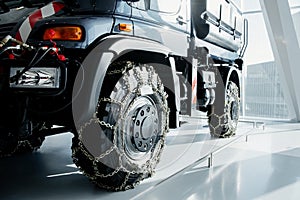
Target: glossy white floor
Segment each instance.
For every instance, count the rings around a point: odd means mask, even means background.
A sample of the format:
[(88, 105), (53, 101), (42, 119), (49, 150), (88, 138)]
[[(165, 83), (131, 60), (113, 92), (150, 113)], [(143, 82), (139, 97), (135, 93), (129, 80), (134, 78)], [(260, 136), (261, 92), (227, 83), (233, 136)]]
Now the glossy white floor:
[[(240, 123), (238, 134), (231, 139), (211, 139), (202, 120), (190, 120), (189, 124), (185, 124), (181, 129), (169, 133), (165, 150), (155, 176), (142, 182), (137, 188), (124, 192), (109, 192), (94, 187), (75, 167), (72, 163), (70, 147), (72, 135), (69, 133), (48, 137), (40, 150), (34, 154), (18, 156), (13, 158), (5, 158), (0, 160), (0, 199), (99, 199), (103, 200), (134, 199), (170, 199), (174, 200), (223, 199), (300, 199), (300, 124), (279, 124), (267, 125), (265, 131), (261, 128), (253, 129), (252, 124)], [(213, 155), (213, 166), (208, 168), (207, 158), (202, 158), (217, 150), (219, 152)], [(219, 149), (228, 143), (227, 148)], [(246, 134), (250, 134), (246, 143)]]

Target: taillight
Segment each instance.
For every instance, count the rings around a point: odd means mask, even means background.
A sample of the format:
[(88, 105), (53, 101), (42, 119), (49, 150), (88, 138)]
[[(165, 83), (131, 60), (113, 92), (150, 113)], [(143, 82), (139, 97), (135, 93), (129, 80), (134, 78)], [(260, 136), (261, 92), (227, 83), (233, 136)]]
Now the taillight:
[(81, 27), (73, 26), (60, 26), (62, 27), (57, 27), (47, 28), (44, 33), (43, 36), (43, 40), (59, 40), (74, 41), (78, 41), (82, 40), (83, 36), (83, 31)]

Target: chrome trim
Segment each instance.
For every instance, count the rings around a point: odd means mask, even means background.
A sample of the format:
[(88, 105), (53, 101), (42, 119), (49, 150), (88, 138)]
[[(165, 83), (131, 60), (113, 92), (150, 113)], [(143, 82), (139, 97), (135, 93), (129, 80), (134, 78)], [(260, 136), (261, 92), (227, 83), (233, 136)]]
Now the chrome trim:
[[(38, 67), (36, 68), (32, 68), (20, 76), (20, 77), (17, 81), (10, 83), (10, 87), (13, 88), (55, 88), (59, 88), (60, 84), (61, 70), (58, 68), (53, 68), (47, 67), (41, 68), (43, 67)], [(17, 74), (21, 72), (24, 68), (18, 67), (14, 68), (11, 68), (10, 73), (10, 77), (16, 76)]]

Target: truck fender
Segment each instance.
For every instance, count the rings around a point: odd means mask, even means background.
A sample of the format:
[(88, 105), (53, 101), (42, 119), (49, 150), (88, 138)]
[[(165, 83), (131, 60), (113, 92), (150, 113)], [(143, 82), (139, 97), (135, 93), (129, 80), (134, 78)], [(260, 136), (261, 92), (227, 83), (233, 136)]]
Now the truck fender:
[[(241, 87), (241, 74), (240, 70), (239, 70), (235, 67), (231, 65), (232, 66), (219, 66), (218, 69), (218, 71), (221, 73), (217, 73), (221, 75), (221, 80), (224, 82), (222, 83), (224, 88), (223, 88), (225, 91), (230, 81), (233, 81), (240, 89)], [(226, 93), (224, 93), (224, 97), (226, 97)]]
[(109, 66), (112, 63), (121, 56), (132, 51), (140, 50), (150, 52), (159, 53), (164, 55), (167, 57), (171, 52), (171, 50), (161, 44), (156, 42), (134, 37), (128, 36), (122, 36), (112, 35), (114, 36), (109, 36), (101, 40), (97, 46), (91, 50), (84, 60), (78, 72), (74, 85), (72, 97), (72, 107), (73, 117), (76, 128), (78, 128), (93, 118), (98, 102), (99, 97), (104, 79)]
[(235, 67), (230, 67), (227, 77), (226, 83), (226, 87), (224, 88), (227, 88), (229, 81), (233, 81), (239, 88), (240, 90), (241, 86), (241, 76), (242, 76), (240, 71)]

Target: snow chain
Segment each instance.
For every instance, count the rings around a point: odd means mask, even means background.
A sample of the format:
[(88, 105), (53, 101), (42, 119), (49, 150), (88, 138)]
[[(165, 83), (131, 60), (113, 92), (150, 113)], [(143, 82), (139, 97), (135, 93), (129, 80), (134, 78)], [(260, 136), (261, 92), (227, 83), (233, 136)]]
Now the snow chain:
[[(217, 118), (219, 122), (222, 122), (221, 118), (222, 119), (224, 119), (224, 124), (221, 124), (219, 125), (227, 128), (226, 132), (224, 133), (219, 133), (215, 130), (220, 127), (219, 126), (215, 127), (214, 128), (211, 124), (210, 126), (213, 130), (213, 134), (215, 137), (219, 137), (226, 138), (231, 136), (236, 133), (235, 132), (237, 127), (233, 125), (233, 123), (230, 116), (231, 104), (235, 99), (233, 98), (238, 98), (236, 99), (239, 103), (240, 102), (239, 91), (238, 87), (231, 81), (230, 82), (229, 80), (228, 85), (230, 88), (226, 89), (226, 94), (224, 110), (224, 114), (220, 115), (217, 114), (213, 112), (208, 116), (209, 118), (213, 116)], [(234, 88), (233, 86), (232, 84), (234, 84)]]
[[(37, 151), (40, 147), (44, 139), (41, 139), (41, 137), (37, 137), (38, 143), (39, 144), (38, 146), (34, 146), (34, 144), (28, 139), (22, 140), (18, 140), (16, 145), (14, 149), (9, 153), (5, 154), (2, 154), (0, 150), (0, 158), (6, 157), (10, 157), (16, 154), (21, 153)], [(39, 130), (41, 130), (40, 128)]]
[(21, 140), (23, 141), (18, 141), (17, 145), (16, 146), (10, 153), (2, 155), (1, 153), (0, 156), (1, 157), (9, 157), (15, 154), (21, 149), (27, 148), (30, 151), (34, 151), (35, 149), (32, 145), (30, 141), (28, 140)]
[[(118, 124), (114, 125), (108, 123), (97, 118), (98, 110), (102, 102), (114, 104), (118, 105), (121, 110), (125, 108), (124, 102), (129, 98), (131, 93), (137, 96), (141, 94), (140, 88), (143, 84), (141, 74), (134, 67), (136, 66), (135, 63), (128, 61), (124, 61), (113, 64), (113, 66), (126, 66), (121, 69), (115, 69), (111, 71), (107, 72), (107, 75), (121, 75), (125, 81), (124, 84), (128, 92), (125, 98), (120, 102), (110, 98), (101, 98), (98, 103), (97, 107), (92, 119), (79, 128), (78, 134), (79, 138), (78, 146), (75, 147), (72, 153), (72, 158), (76, 161), (76, 152), (81, 151), (89, 160), (93, 164), (94, 174), (88, 174), (79, 166), (80, 170), (93, 182), (97, 185), (104, 189), (117, 191), (130, 189), (135, 187), (139, 182), (145, 178), (150, 177), (154, 174), (154, 167), (159, 161), (160, 156), (163, 150), (164, 143), (165, 143), (164, 139), (159, 141), (156, 145), (160, 145), (161, 147), (154, 157), (153, 161), (150, 159), (141, 167), (142, 171), (130, 171), (123, 166), (122, 162), (122, 157), (126, 158), (127, 161), (133, 165), (128, 159), (124, 151), (119, 149), (116, 143), (117, 139)], [(93, 156), (87, 151), (82, 142), (82, 134), (85, 129), (93, 123), (97, 123), (104, 127), (112, 130), (114, 139), (112, 140), (113, 146), (98, 157)], [(99, 163), (101, 159), (107, 156), (114, 151), (118, 152), (119, 158), (119, 166), (112, 172), (108, 174), (104, 174), (100, 172), (97, 168), (97, 163)], [(162, 98), (163, 104), (163, 111), (169, 114), (169, 108), (165, 105), (167, 105), (167, 95), (164, 91), (164, 88), (160, 80), (157, 82), (158, 89), (154, 88), (151, 82), (154, 71), (152, 66), (143, 65), (139, 65), (140, 67), (145, 66), (149, 72), (148, 84), (152, 86), (153, 90), (159, 94)], [(125, 179), (120, 187), (110, 187), (106, 185), (99, 185), (95, 180), (98, 178), (106, 178), (111, 177), (121, 171), (127, 173)], [(126, 72), (133, 68), (134, 72), (134, 76), (138, 83), (137, 90), (132, 90), (130, 86), (128, 74)], [(143, 174), (144, 175), (139, 177), (134, 183), (130, 185), (125, 186), (131, 175), (138, 175)], [(166, 117), (166, 125), (162, 131), (163, 137), (161, 138), (165, 138), (166, 132), (169, 132), (168, 125), (168, 117)], [(122, 130), (121, 141), (124, 145), (124, 134)], [(119, 119), (124, 120), (121, 114), (123, 112), (119, 112)], [(129, 108), (126, 110), (130, 110), (130, 106)], [(147, 174), (149, 176), (143, 176)], [(134, 104), (132, 102), (131, 106)]]

